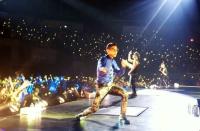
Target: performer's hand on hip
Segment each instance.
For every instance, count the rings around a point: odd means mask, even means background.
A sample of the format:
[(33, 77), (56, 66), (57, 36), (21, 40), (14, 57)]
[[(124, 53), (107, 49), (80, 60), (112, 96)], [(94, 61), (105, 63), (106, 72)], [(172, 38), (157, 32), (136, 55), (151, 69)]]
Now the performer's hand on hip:
[(101, 73), (106, 74), (107, 73), (107, 69), (104, 67), (102, 67), (99, 69)]

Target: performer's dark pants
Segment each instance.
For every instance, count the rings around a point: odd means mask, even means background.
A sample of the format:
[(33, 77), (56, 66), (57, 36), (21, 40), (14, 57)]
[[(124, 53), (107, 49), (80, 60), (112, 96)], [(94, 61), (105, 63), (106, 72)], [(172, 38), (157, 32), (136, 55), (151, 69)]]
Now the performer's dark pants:
[(168, 76), (162, 75), (161, 73), (159, 83), (158, 85), (162, 87), (164, 86), (166, 89), (169, 84)]
[(128, 97), (128, 93), (122, 88), (115, 85), (108, 86), (102, 85), (98, 85), (99, 91), (99, 95), (96, 94), (96, 95), (92, 104), (91, 107), (88, 108), (83, 111), (82, 114), (84, 116), (86, 116), (97, 111), (99, 108), (101, 103), (106, 96), (107, 94), (118, 95), (116, 96), (121, 96), (122, 100), (121, 98), (121, 111), (120, 115), (123, 117), (125, 117), (127, 108)]
[(136, 95), (137, 94), (136, 91), (136, 83), (135, 85), (136, 81), (136, 76), (132, 75), (129, 75), (129, 82), (132, 90), (132, 94)]

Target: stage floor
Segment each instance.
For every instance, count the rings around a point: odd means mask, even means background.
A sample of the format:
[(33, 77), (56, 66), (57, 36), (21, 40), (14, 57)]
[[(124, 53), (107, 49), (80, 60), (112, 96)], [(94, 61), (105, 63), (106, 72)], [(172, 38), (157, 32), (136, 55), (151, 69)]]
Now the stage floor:
[[(139, 89), (137, 98), (129, 99), (128, 106), (130, 107), (147, 108), (136, 116), (128, 116), (128, 119), (131, 121), (131, 125), (125, 125), (119, 130), (134, 131), (200, 131), (200, 117), (197, 117), (192, 114), (191, 113), (188, 107), (191, 107), (198, 104), (196, 98), (185, 94), (188, 93), (180, 93), (182, 90), (169, 89), (165, 90), (161, 89), (157, 90), (153, 89)], [(118, 120), (118, 116), (110, 114), (93, 114), (81, 121), (77, 121), (74, 119), (74, 115), (80, 112), (91, 104), (92, 100), (84, 99), (63, 104), (49, 107), (44, 111), (40, 115), (40, 113), (32, 110), (26, 115), (19, 114), (11, 116), (4, 117), (0, 117), (0, 131), (19, 131), (53, 131), (57, 130), (66, 131), (105, 131), (114, 130), (113, 127)], [(115, 96), (107, 96), (103, 102), (101, 108), (109, 108), (111, 105), (116, 107), (116, 108), (120, 106), (120, 98)]]

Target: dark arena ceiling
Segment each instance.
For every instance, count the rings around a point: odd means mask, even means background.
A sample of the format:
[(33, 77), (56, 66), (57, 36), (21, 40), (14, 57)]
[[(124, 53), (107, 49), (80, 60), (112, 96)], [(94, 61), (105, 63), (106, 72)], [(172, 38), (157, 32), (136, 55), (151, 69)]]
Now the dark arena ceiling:
[[(0, 12), (1, 16), (4, 15), (8, 15), (34, 17), (47, 19), (76, 20), (78, 21), (83, 20), (87, 20), (89, 18), (100, 20), (106, 20), (104, 19), (115, 20), (120, 20), (125, 21), (127, 20), (140, 22), (142, 23), (146, 17), (147, 14), (154, 10), (153, 8), (157, 5), (159, 6), (159, 3), (163, 0), (19, 0), (21, 1), (13, 0), (0, 0)], [(198, 7), (198, 11), (196, 12), (200, 12), (199, 6), (199, 2), (200, 1), (196, 0), (196, 4)]]

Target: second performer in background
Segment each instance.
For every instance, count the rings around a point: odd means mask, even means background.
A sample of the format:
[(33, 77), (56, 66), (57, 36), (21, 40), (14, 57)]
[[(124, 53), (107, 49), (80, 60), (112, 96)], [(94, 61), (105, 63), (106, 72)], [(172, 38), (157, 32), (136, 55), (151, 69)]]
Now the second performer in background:
[(162, 61), (161, 65), (160, 63), (159, 72), (160, 72), (159, 83), (158, 84), (160, 88), (163, 87), (168, 88), (169, 84), (168, 75), (168, 73), (166, 65), (164, 61)]
[(133, 53), (131, 50), (128, 55), (128, 62), (129, 62), (128, 66), (130, 69), (128, 73), (129, 77), (129, 86), (130, 84), (132, 91), (132, 95), (131, 93), (130, 98), (132, 98), (136, 96), (137, 96), (136, 89), (136, 81), (138, 77), (138, 71), (140, 63), (139, 61), (140, 57), (140, 55), (137, 51)]

